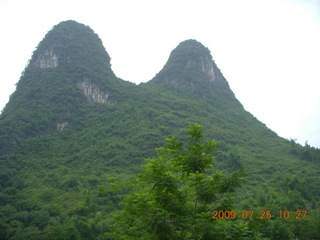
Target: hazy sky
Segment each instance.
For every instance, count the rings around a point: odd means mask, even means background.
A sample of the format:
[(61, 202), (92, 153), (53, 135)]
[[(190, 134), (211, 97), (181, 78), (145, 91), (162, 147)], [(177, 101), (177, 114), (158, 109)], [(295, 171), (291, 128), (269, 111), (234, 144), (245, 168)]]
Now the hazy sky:
[(209, 48), (214, 60), (226, 78), (236, 96), (248, 111), (282, 137), (295, 139), (302, 144), (307, 140), (310, 145), (320, 148), (320, 0), (198, 0), (194, 1), (182, 0), (85, 0), (0, 0), (0, 110), (8, 102), (9, 96), (15, 89), (15, 85), (37, 45), (52, 27), (62, 21), (72, 19), (89, 26), (98, 34), (110, 56), (113, 70), (118, 77), (137, 83), (148, 81), (159, 72), (167, 60), (171, 51), (182, 41), (189, 39), (196, 39)]

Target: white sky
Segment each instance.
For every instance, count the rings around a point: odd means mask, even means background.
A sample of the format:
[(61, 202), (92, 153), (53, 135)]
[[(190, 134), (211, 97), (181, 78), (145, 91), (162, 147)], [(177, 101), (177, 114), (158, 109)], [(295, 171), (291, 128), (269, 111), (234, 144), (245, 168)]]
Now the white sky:
[(191, 38), (199, 41), (210, 49), (214, 60), (226, 78), (236, 96), (248, 111), (282, 137), (295, 139), (303, 145), (307, 139), (310, 145), (320, 148), (320, 0), (186, 0), (53, 0), (0, 0), (0, 110), (5, 106), (35, 48), (53, 26), (62, 21), (72, 19), (89, 26), (98, 34), (111, 58), (112, 69), (118, 77), (137, 83), (150, 81), (167, 61), (170, 53), (180, 42)]

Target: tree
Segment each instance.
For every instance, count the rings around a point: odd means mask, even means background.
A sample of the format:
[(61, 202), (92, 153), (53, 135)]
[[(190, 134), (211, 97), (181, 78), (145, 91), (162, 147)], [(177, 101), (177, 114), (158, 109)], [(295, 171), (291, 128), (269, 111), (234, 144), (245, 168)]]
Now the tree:
[[(132, 182), (133, 190), (126, 195), (121, 203), (123, 208), (116, 217), (116, 222), (113, 226), (113, 232), (107, 236), (119, 239), (207, 239), (218, 238), (225, 239), (226, 233), (233, 240), (231, 231), (237, 231), (237, 235), (243, 237), (240, 239), (247, 239), (250, 231), (245, 227), (239, 232), (240, 227), (235, 227), (237, 221), (221, 219), (217, 220), (212, 219), (212, 210), (219, 210), (223, 211), (231, 210), (233, 202), (228, 193), (233, 192), (243, 182), (243, 170), (238, 171), (229, 176), (217, 171), (213, 171), (214, 162), (213, 152), (217, 151), (217, 143), (213, 140), (202, 143), (203, 133), (202, 126), (195, 124), (187, 131), (190, 137), (186, 147), (174, 137), (166, 140), (166, 146), (156, 149), (157, 157), (149, 158), (143, 166), (144, 171), (136, 176)], [(242, 223), (237, 226), (246, 226)]]

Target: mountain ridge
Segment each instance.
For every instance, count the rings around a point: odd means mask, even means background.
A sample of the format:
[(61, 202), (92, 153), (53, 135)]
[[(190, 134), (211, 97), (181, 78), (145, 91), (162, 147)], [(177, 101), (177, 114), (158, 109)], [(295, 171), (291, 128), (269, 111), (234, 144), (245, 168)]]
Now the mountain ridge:
[[(97, 34), (89, 27), (71, 20), (56, 24), (46, 35), (34, 52), (17, 85), (17, 89), (12, 96), (12, 101), (5, 107), (1, 116), (4, 119), (8, 111), (16, 111), (20, 108), (29, 108), (25, 105), (30, 97), (37, 107), (45, 106), (48, 115), (52, 119), (43, 119), (42, 128), (61, 131), (72, 125), (67, 116), (75, 113), (74, 109), (79, 109), (88, 104), (94, 102), (110, 104), (116, 104), (124, 95), (123, 90), (135, 91), (140, 87), (116, 77), (111, 67), (110, 58)], [(221, 97), (220, 91), (224, 92), (223, 96), (227, 96), (238, 102), (224, 77), (216, 66), (208, 49), (195, 40), (187, 40), (180, 43), (172, 52), (166, 64), (155, 77), (145, 84), (149, 85), (166, 83), (169, 88), (173, 87), (187, 90), (205, 98)], [(25, 100), (14, 105), (15, 96), (19, 94), (21, 88), (25, 93), (28, 88), (29, 93)], [(46, 98), (45, 89), (55, 89), (54, 97), (50, 99)], [(72, 94), (77, 101), (70, 102), (67, 98), (61, 102), (61, 96), (67, 96)], [(55, 126), (45, 126), (55, 118)], [(50, 74), (54, 81), (46, 80)], [(79, 53), (76, 49), (88, 49)], [(61, 73), (65, 73), (64, 79), (60, 79)], [(87, 59), (94, 59), (88, 65)], [(161, 76), (168, 76), (164, 81)], [(57, 102), (61, 109), (56, 108)], [(186, 59), (176, 66), (181, 60)], [(84, 94), (79, 94), (80, 89)], [(87, 102), (82, 96), (85, 95)], [(199, 72), (201, 74), (193, 74)]]
[[(88, 27), (73, 21), (65, 21), (55, 26), (39, 44), (20, 79), (16, 90), (0, 117), (0, 230), (2, 239), (26, 238), (37, 235), (39, 239), (50, 239), (65, 233), (60, 239), (102, 239), (103, 232), (107, 232), (114, 212), (119, 208), (120, 194), (99, 197), (97, 186), (110, 186), (109, 179), (130, 181), (130, 176), (141, 171), (140, 166), (144, 159), (155, 155), (155, 149), (163, 145), (167, 137), (176, 136), (184, 141), (186, 137), (184, 130), (191, 124), (201, 124), (206, 132), (206, 139), (217, 139), (219, 151), (216, 155), (216, 168), (220, 171), (232, 172), (244, 167), (248, 174), (248, 181), (243, 190), (235, 193), (238, 210), (295, 210), (307, 208), (315, 212), (320, 205), (319, 178), (320, 152), (312, 148), (300, 146), (292, 141), (281, 138), (247, 111), (237, 99), (213, 60), (209, 50), (196, 40), (187, 40), (179, 44), (172, 52), (167, 62), (155, 77), (148, 82), (137, 85), (118, 78), (112, 71), (109, 56), (97, 35)], [(265, 222), (259, 230), (266, 236), (271, 236), (277, 226), (287, 229), (286, 224), (275, 221), (273, 226)], [(307, 223), (316, 226), (311, 216)], [(70, 231), (77, 237), (69, 236)]]

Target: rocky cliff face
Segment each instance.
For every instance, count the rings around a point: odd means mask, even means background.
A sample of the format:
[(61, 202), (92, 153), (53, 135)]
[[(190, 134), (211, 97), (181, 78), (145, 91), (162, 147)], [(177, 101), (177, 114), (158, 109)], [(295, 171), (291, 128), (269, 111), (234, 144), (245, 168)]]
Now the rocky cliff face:
[(68, 125), (70, 123), (66, 122), (60, 122), (62, 123), (58, 123), (57, 126), (57, 131), (64, 131)]
[(109, 94), (110, 93), (101, 91), (98, 87), (91, 83), (89, 79), (86, 79), (81, 82), (78, 83), (79, 86), (82, 91), (89, 101), (94, 102), (107, 104), (111, 104), (113, 103), (109, 98)]
[(214, 71), (214, 66), (212, 61), (207, 61), (204, 59), (201, 60), (201, 65), (202, 73), (206, 75), (207, 75), (208, 80), (211, 82), (212, 82), (216, 81), (215, 70)]
[(56, 68), (58, 65), (58, 56), (54, 51), (53, 49), (48, 49), (44, 51), (44, 53), (39, 54), (37, 59), (34, 63), (34, 67), (35, 66), (42, 69), (45, 68)]

